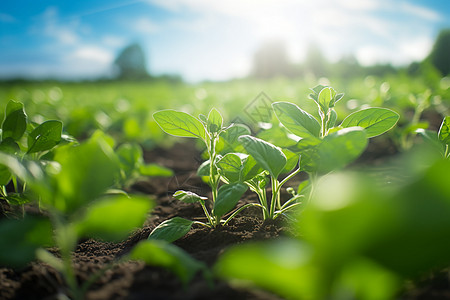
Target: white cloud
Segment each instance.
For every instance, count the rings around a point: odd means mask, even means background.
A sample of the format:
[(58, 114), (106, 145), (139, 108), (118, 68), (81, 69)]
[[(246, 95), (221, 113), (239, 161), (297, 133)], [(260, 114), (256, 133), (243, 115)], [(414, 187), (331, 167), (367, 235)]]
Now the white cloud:
[(138, 19), (134, 22), (133, 26), (135, 30), (144, 33), (154, 33), (158, 31), (159, 30), (159, 26), (154, 22), (148, 18), (144, 17)]
[(406, 13), (413, 15), (425, 20), (434, 21), (438, 21), (442, 19), (442, 16), (437, 12), (424, 7), (405, 2), (404, 1), (398, 4), (400, 10)]
[(68, 45), (76, 44), (79, 40), (79, 36), (76, 32), (77, 27), (79, 25), (77, 21), (72, 21), (68, 23), (61, 22), (59, 19), (59, 15), (57, 7), (47, 7), (46, 9), (39, 19), (39, 23), (32, 27), (31, 32), (45, 35), (56, 39), (60, 43)]

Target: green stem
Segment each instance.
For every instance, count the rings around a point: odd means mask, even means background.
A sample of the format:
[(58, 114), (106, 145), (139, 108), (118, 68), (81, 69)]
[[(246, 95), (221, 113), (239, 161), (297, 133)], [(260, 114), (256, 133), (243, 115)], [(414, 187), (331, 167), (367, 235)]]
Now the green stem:
[(298, 195), (294, 197), (293, 197), (287, 201), (282, 205), (281, 210), (287, 207), (293, 202), (300, 198), (306, 197), (303, 195)]
[(282, 209), (275, 212), (274, 220), (278, 215), (282, 214), (288, 210), (293, 208), (302, 204), (303, 203), (298, 202), (296, 203), (294, 203)]
[(201, 206), (204, 212), (206, 217), (207, 217), (208, 221), (211, 225), (212, 226), (214, 227), (215, 225), (215, 223), (213, 219), (209, 213), (205, 205), (205, 202), (204, 201), (200, 201)]
[(279, 189), (279, 183), (277, 179), (272, 176), (271, 177), (272, 193), (271, 204), (270, 202), (269, 218), (273, 219), (276, 205), (277, 203), (277, 192)]
[(256, 206), (260, 207), (264, 210), (266, 210), (266, 208), (259, 204), (255, 203), (250, 203), (245, 205), (240, 207), (240, 208), (233, 212), (233, 214), (228, 217), (224, 223), (221, 225), (224, 226), (234, 217), (240, 212), (244, 209), (251, 206)]

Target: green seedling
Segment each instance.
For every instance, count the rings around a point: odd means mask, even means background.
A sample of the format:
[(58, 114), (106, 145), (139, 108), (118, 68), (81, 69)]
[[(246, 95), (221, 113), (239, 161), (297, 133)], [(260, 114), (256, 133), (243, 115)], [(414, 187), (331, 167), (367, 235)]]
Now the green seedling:
[(118, 157), (121, 171), (120, 172), (120, 185), (124, 187), (129, 186), (142, 176), (155, 177), (169, 177), (173, 175), (173, 171), (167, 168), (161, 166), (157, 164), (146, 164), (143, 160), (143, 154), (141, 146), (135, 143), (124, 143), (117, 148), (115, 152)]
[[(21, 160), (25, 158), (38, 160), (43, 165), (48, 163), (48, 160), (51, 155), (50, 151), (60, 144), (62, 140), (67, 140), (70, 138), (62, 135), (62, 122), (58, 120), (49, 120), (39, 124), (29, 123), (27, 114), (26, 114), (22, 103), (11, 100), (7, 103), (5, 110), (5, 116), (1, 126), (0, 143), (0, 152), (14, 156)], [(27, 182), (19, 182), (18, 178), (4, 165), (0, 165), (0, 198), (4, 199), (11, 205), (18, 205), (22, 207), (26, 203), (31, 202), (26, 189)], [(12, 181), (14, 191), (7, 192), (6, 186)]]
[[(16, 177), (27, 183), (34, 197), (39, 199), (43, 210), (47, 212), (51, 220), (26, 216), (23, 220), (5, 220), (0, 223), (0, 231), (7, 234), (0, 234), (0, 264), (19, 268), (36, 257), (45, 262), (61, 273), (67, 285), (66, 295), (73, 299), (82, 299), (90, 284), (96, 280), (106, 269), (126, 258), (120, 258), (80, 285), (76, 277), (71, 258), (79, 239), (85, 237), (101, 238), (106, 241), (115, 241), (124, 239), (133, 230), (142, 225), (152, 204), (151, 199), (108, 192), (117, 181), (120, 175), (119, 161), (112, 148), (111, 140), (102, 133), (98, 132), (86, 142), (80, 145), (65, 145), (55, 150), (53, 163), (44, 165), (38, 162), (26, 159), (21, 160), (12, 155), (0, 153), (0, 165), (4, 166)], [(45, 248), (54, 245), (59, 249), (59, 256), (48, 252)]]
[(289, 138), (294, 146), (288, 146), (288, 150), (300, 156), (299, 169), (308, 173), (311, 181), (310, 196), (314, 190), (314, 183), (318, 175), (327, 173), (341, 168), (353, 161), (364, 151), (370, 138), (380, 135), (390, 129), (397, 123), (399, 116), (396, 112), (385, 108), (368, 108), (351, 113), (336, 127), (337, 115), (335, 108), (336, 103), (343, 98), (343, 94), (337, 94), (333, 88), (319, 85), (312, 89), (310, 97), (317, 104), (320, 120), (318, 120), (312, 115), (290, 102), (277, 102), (272, 104), (275, 114), (282, 125), (290, 132)]
[(189, 191), (177, 191), (174, 195), (175, 198), (186, 203), (199, 203), (203, 209), (207, 222), (191, 221), (180, 218), (174, 218), (166, 221), (161, 224), (150, 234), (149, 239), (158, 238), (163, 238), (168, 241), (176, 240), (186, 234), (194, 223), (213, 228), (219, 225), (227, 223), (236, 214), (232, 214), (226, 221), (221, 218), (228, 213), (234, 208), (241, 197), (247, 191), (247, 186), (241, 182), (226, 182), (221, 185), (222, 177), (219, 171), (218, 163), (222, 157), (218, 151), (218, 144), (220, 140), (224, 140), (229, 145), (237, 144), (237, 138), (242, 134), (249, 133), (249, 130), (244, 126), (233, 124), (227, 127), (223, 127), (223, 119), (220, 113), (216, 109), (212, 109), (207, 117), (201, 114), (198, 119), (189, 114), (183, 112), (172, 110), (165, 110), (156, 112), (153, 116), (160, 127), (167, 133), (176, 136), (182, 137), (197, 138), (201, 140), (206, 147), (206, 153), (209, 159), (200, 166), (198, 171), (198, 175), (206, 177), (211, 189), (211, 200), (212, 210), (208, 209), (207, 197), (201, 196)]
[[(300, 167), (293, 171), (281, 181), (277, 180), (281, 173), (289, 172), (294, 169), (298, 161), (298, 156), (295, 155), (289, 159), (281, 149), (263, 140), (247, 135), (242, 135), (238, 139), (248, 154), (238, 153), (229, 153), (220, 158), (217, 164), (222, 177), (226, 182), (235, 184), (246, 185), (258, 195), (259, 204), (251, 203), (247, 206), (259, 206), (262, 210), (263, 219), (274, 219), (300, 204), (297, 200), (301, 198), (296, 195), (282, 205), (280, 203), (280, 194), (281, 188), (286, 182), (300, 171)], [(272, 190), (271, 202), (267, 198), (266, 187), (270, 179)], [(244, 209), (244, 206), (239, 209)]]
[(437, 133), (433, 131), (420, 128), (416, 130), (416, 134), (417, 133), (422, 136), (425, 141), (431, 146), (437, 150), (438, 150), (441, 155), (445, 158), (450, 158), (450, 116), (446, 116), (443, 120), (440, 127), (439, 131)]

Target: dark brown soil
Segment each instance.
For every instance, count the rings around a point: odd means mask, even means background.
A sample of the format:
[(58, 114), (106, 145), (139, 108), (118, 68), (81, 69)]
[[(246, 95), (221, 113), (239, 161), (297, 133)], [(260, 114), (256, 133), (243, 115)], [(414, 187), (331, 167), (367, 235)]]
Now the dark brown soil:
[[(125, 254), (140, 241), (146, 239), (152, 230), (163, 221), (175, 216), (183, 217), (194, 220), (202, 220), (203, 212), (199, 205), (187, 204), (174, 200), (171, 196), (177, 189), (185, 189), (207, 196), (210, 188), (194, 173), (201, 162), (200, 154), (192, 144), (177, 144), (169, 150), (157, 149), (145, 153), (145, 161), (155, 162), (173, 169), (177, 175), (170, 178), (155, 178), (139, 181), (130, 187), (130, 192), (144, 194), (154, 199), (156, 204), (151, 215), (142, 228), (137, 230), (125, 241), (118, 243), (108, 243), (90, 239), (80, 242), (73, 256), (73, 261), (79, 283), (85, 282), (89, 276)], [(178, 278), (165, 269), (147, 266), (140, 262), (127, 261), (108, 269), (89, 289), (86, 298), (91, 300), (118, 299), (136, 300), (143, 299), (262, 299), (272, 300), (281, 298), (262, 290), (238, 288), (216, 279), (212, 288), (200, 274), (194, 278), (188, 287), (184, 289)], [(195, 225), (188, 234), (174, 243), (194, 257), (210, 266), (214, 264), (218, 256), (230, 246), (252, 240), (261, 240), (270, 239), (289, 234), (289, 230), (282, 220), (263, 223), (258, 208), (248, 208), (240, 215), (231, 221), (228, 226), (215, 229), (209, 229)], [(47, 265), (39, 262), (33, 262), (21, 271), (8, 268), (0, 268), (0, 299), (57, 299), (64, 291), (64, 283), (59, 273)], [(401, 299), (449, 299), (449, 281), (437, 275), (436, 278), (427, 278), (421, 288), (414, 287)], [(237, 206), (256, 201), (254, 194), (248, 193)], [(11, 208), (2, 202), (0, 216), (11, 212)], [(366, 155), (378, 158), (376, 149)], [(426, 298), (431, 292), (437, 293), (437, 298)]]

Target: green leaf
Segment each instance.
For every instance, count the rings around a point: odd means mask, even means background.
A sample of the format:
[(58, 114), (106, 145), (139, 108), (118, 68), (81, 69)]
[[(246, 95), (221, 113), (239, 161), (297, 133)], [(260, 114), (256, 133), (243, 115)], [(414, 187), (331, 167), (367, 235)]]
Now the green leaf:
[(246, 157), (248, 158), (244, 159), (240, 177), (241, 177), (241, 181), (245, 181), (249, 180), (253, 178), (262, 172), (263, 172), (263, 170), (259, 164), (257, 162), (252, 156), (248, 156)]
[(450, 116), (446, 116), (443, 120), (440, 128), (438, 134), (439, 140), (443, 143), (449, 145), (450, 143)]
[(9, 137), (16, 141), (18, 141), (23, 135), (26, 129), (27, 125), (27, 116), (23, 108), (23, 103), (17, 102), (10, 100), (6, 107), (5, 114), (5, 118), (2, 125), (2, 139), (5, 139)]
[(119, 175), (120, 170), (118, 159), (110, 145), (101, 136), (97, 135), (86, 142), (78, 146), (64, 146), (56, 148), (54, 160), (61, 164), (61, 169), (59, 173), (52, 175), (55, 182), (55, 191), (49, 198), (45, 197), (42, 201), (59, 210), (65, 212), (72, 212), (81, 207), (105, 193), (107, 189), (112, 187)]
[(179, 190), (174, 193), (173, 197), (183, 202), (188, 203), (193, 203), (206, 200), (208, 198), (206, 197), (200, 196), (192, 192), (188, 191)]
[(243, 135), (239, 139), (246, 151), (259, 163), (259, 165), (269, 172), (276, 179), (280, 173), (284, 168), (286, 164), (287, 160), (281, 149), (265, 141), (248, 135)]
[(318, 150), (318, 146), (322, 143), (322, 139), (313, 138), (311, 139), (301, 139), (294, 147), (288, 148), (292, 151), (300, 155), (300, 166), (302, 170), (309, 172), (313, 172), (317, 171), (318, 163), (319, 159)]
[(207, 123), (207, 127), (209, 132), (218, 132), (222, 129), (223, 123), (223, 118), (219, 112), (214, 108), (210, 111), (210, 112), (208, 116)]
[(8, 266), (16, 268), (23, 267), (29, 262), (35, 259), (35, 251), (40, 247), (49, 247), (53, 245), (53, 236), (51, 224), (49, 220), (38, 217), (34, 217), (26, 216), (25, 218), (20, 220), (10, 219), (2, 219), (0, 222), (0, 265), (4, 266)]
[(108, 197), (97, 201), (90, 206), (83, 217), (75, 224), (79, 236), (99, 238), (109, 241), (119, 241), (125, 238), (134, 230), (142, 225), (146, 219), (147, 215), (153, 204), (149, 198), (136, 196), (130, 197), (120, 195), (118, 196)]
[(242, 124), (232, 124), (227, 128), (223, 130), (220, 134), (219, 144), (224, 145), (220, 148), (220, 152), (228, 153), (229, 152), (242, 152), (242, 147), (238, 140), (241, 135), (250, 135), (251, 133), (250, 129), (246, 126)]
[(341, 168), (353, 161), (365, 150), (368, 142), (365, 131), (360, 127), (351, 127), (342, 129), (334, 133), (327, 135), (318, 146), (317, 151), (319, 158), (319, 162), (318, 171), (324, 173)]
[(242, 166), (242, 162), (241, 157), (234, 153), (228, 153), (220, 159), (217, 163), (217, 167), (219, 168), (219, 172), (221, 175), (229, 180), (229, 182), (236, 182), (240, 181), (240, 177)]
[(286, 102), (276, 102), (272, 104), (275, 113), (278, 119), (289, 131), (298, 136), (303, 138), (314, 137), (319, 137), (321, 127), (318, 121), (311, 115), (305, 111), (301, 109), (296, 105), (292, 103)]
[(62, 126), (62, 122), (57, 120), (50, 120), (41, 124), (32, 131), (28, 136), (28, 149), (27, 153), (32, 153), (49, 150), (58, 144), (61, 140)]
[(325, 299), (317, 294), (317, 280), (318, 275), (312, 264), (310, 264), (312, 253), (311, 249), (306, 244), (293, 239), (282, 239), (268, 242), (256, 242), (239, 245), (233, 247), (220, 256), (218, 261), (214, 267), (214, 271), (222, 278), (232, 279), (238, 280), (258, 286), (266, 290), (276, 293), (286, 299)]
[(6, 199), (10, 205), (23, 205), (27, 203), (31, 202), (31, 200), (23, 195), (16, 193), (9, 193), (7, 197), (6, 195)]
[(180, 217), (174, 217), (174, 218), (166, 220), (160, 224), (152, 231), (148, 237), (149, 240), (162, 240), (166, 241), (170, 243), (175, 241), (187, 234), (191, 228), (194, 222)]
[(161, 166), (157, 164), (147, 164), (143, 165), (139, 165), (139, 172), (141, 175), (153, 177), (168, 177), (173, 176), (174, 173), (171, 169)]
[(324, 87), (320, 92), (317, 99), (318, 103), (324, 112), (327, 112), (329, 108), (334, 106), (334, 99), (336, 95), (336, 91), (333, 88), (329, 87)]
[(287, 162), (285, 167), (282, 171), (281, 173), (287, 173), (291, 171), (298, 165), (299, 159), (299, 155), (287, 149), (282, 149), (283, 152), (287, 159)]
[(194, 259), (190, 255), (180, 248), (163, 240), (146, 240), (138, 243), (133, 249), (130, 255), (131, 259), (144, 261), (147, 265), (163, 267), (171, 271), (176, 274), (185, 286), (191, 281), (197, 272), (203, 271), (205, 277), (207, 273), (206, 267), (203, 263)]
[(192, 137), (204, 139), (205, 141), (206, 133), (203, 123), (191, 115), (183, 112), (172, 110), (164, 110), (153, 113), (153, 117), (160, 127), (167, 133), (175, 136), (186, 137)]
[(20, 147), (11, 137), (7, 137), (9, 138), (3, 139), (0, 143), (0, 152), (2, 152), (10, 154), (15, 155), (20, 152)]
[(210, 174), (210, 160), (208, 160), (204, 162), (198, 167), (197, 174), (199, 176), (209, 176)]
[(220, 218), (224, 215), (230, 211), (235, 207), (239, 200), (248, 188), (246, 184), (240, 183), (230, 183), (232, 184), (227, 184), (220, 187), (218, 193), (214, 206), (213, 212), (216, 217)]
[(396, 124), (399, 119), (399, 115), (395, 112), (389, 109), (383, 108), (370, 108), (362, 110), (353, 113), (347, 116), (342, 122), (341, 126), (345, 128), (357, 126), (364, 128), (366, 132), (368, 138), (370, 138), (381, 134), (389, 130)]

